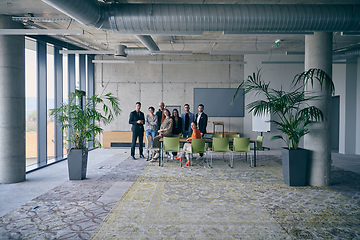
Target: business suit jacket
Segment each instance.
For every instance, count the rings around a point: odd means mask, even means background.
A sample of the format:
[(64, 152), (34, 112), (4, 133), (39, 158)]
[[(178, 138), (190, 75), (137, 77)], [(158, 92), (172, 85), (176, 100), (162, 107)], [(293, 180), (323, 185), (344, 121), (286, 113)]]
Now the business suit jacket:
[(189, 124), (188, 129), (185, 129), (185, 120), (186, 112), (184, 112), (180, 114), (180, 116), (182, 120), (182, 132), (187, 131), (192, 132), (191, 125), (191, 123), (195, 121), (195, 115), (193, 113), (189, 112)]
[(138, 124), (137, 121), (140, 120), (142, 120), (144, 124), (145, 123), (145, 119), (144, 114), (141, 110), (139, 115), (135, 109), (134, 111), (130, 113), (129, 122), (129, 124), (132, 124), (132, 137), (131, 152), (131, 156), (135, 157), (133, 156), (135, 155), (135, 151), (136, 141), (138, 137), (139, 139), (139, 150), (140, 156), (143, 155), (143, 140), (144, 128), (143, 124)]
[(129, 122), (129, 124), (132, 124), (132, 131), (135, 132), (144, 132), (144, 129), (143, 124), (137, 124), (137, 121), (140, 120), (142, 120), (144, 124), (145, 122), (145, 118), (144, 113), (140, 111), (140, 115), (139, 117), (136, 111), (137, 110), (135, 110), (130, 113)]
[[(198, 128), (202, 134), (205, 134), (206, 132), (207, 123), (208, 119), (208, 116), (203, 112), (200, 117), (199, 124), (198, 123)], [(199, 114), (196, 114), (195, 121), (197, 121), (198, 115)]]

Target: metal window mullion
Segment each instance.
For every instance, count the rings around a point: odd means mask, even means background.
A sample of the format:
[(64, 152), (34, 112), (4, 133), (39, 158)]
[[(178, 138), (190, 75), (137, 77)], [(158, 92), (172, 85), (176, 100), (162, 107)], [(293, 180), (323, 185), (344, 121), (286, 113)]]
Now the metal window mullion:
[(86, 55), (84, 54), (79, 54), (79, 80), (80, 82), (79, 87), (80, 89), (78, 90), (86, 91), (86, 58), (85, 60)]
[[(55, 85), (54, 83), (55, 89), (54, 88), (55, 104), (54, 102), (55, 108), (56, 108), (60, 107), (63, 101), (63, 58), (61, 54), (58, 52), (63, 49), (59, 47), (54, 47), (54, 71), (55, 75), (54, 77)], [(61, 124), (57, 124), (57, 118), (54, 119), (55, 126), (54, 124), (55, 136), (55, 159), (62, 159), (63, 157), (63, 133), (61, 128)]]
[[(68, 55), (68, 92), (69, 94), (75, 92), (76, 80), (75, 61), (75, 55), (71, 54), (72, 55)], [(69, 137), (72, 133), (72, 128), (68, 129), (68, 135)], [(73, 147), (71, 143), (68, 143), (68, 149), (72, 148)], [(68, 103), (70, 100), (71, 99), (68, 99)]]
[(38, 92), (37, 101), (37, 162), (39, 166), (45, 165), (47, 161), (47, 49), (46, 51), (47, 46), (45, 42), (41, 41), (37, 41), (37, 94)]
[[(87, 97), (91, 97), (95, 94), (94, 81), (94, 65), (92, 62), (93, 59), (94, 61), (94, 55), (87, 55), (87, 84), (86, 95)], [(88, 142), (88, 148), (91, 149), (94, 147), (94, 142)]]

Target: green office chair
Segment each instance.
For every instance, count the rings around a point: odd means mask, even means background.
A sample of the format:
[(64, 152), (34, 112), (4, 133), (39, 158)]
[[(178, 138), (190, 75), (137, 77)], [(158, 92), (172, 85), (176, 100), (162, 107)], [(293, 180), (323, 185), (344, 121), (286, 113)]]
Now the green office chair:
[(211, 168), (212, 166), (212, 157), (213, 153), (214, 153), (218, 152), (223, 153), (223, 160), (224, 158), (224, 154), (227, 152), (229, 152), (229, 139), (227, 138), (214, 138), (213, 141), (213, 148), (211, 154), (211, 159), (209, 165)]
[[(205, 143), (205, 139), (192, 139), (191, 144), (191, 151), (185, 151), (185, 152), (190, 154), (199, 153), (206, 153)], [(190, 165), (192, 165), (191, 158), (190, 156), (189, 161), (190, 159)], [(180, 162), (181, 166), (182, 166), (182, 161)]]
[[(217, 138), (223, 138), (223, 135), (221, 134), (213, 134), (212, 139)], [(208, 148), (211, 149), (212, 149), (212, 143), (208, 143)]]
[[(180, 150), (180, 145), (179, 136), (174, 136), (170, 137), (163, 137), (163, 148), (162, 152), (179, 152)], [(164, 160), (163, 162), (162, 160), (162, 166), (163, 164)]]
[(223, 135), (221, 134), (213, 134), (212, 138), (223, 138)]
[(242, 153), (242, 152), (246, 153), (246, 162), (247, 160), (247, 153), (250, 153), (250, 138), (234, 138), (233, 146), (232, 157), (230, 162), (230, 166), (232, 169), (233, 165), (233, 158), (234, 152), (237, 152)]
[[(229, 139), (240, 138), (240, 134), (227, 134), (226, 137), (227, 138)], [(229, 144), (230, 149), (233, 149), (233, 144), (231, 141)]]
[(256, 143), (256, 150), (261, 151), (265, 150), (263, 148), (263, 144), (262, 146), (263, 138), (265, 137), (261, 136), (257, 136)]

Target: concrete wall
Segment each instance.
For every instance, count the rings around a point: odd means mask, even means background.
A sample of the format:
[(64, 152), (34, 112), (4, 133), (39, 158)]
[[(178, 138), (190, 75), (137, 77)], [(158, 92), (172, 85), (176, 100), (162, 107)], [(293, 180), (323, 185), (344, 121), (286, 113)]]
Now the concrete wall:
[(333, 64), (333, 71), (332, 76), (335, 86), (335, 95), (341, 96), (340, 97), (340, 104), (339, 123), (339, 152), (343, 152), (345, 148), (345, 97), (344, 99), (345, 94), (346, 64)]
[[(294, 64), (262, 64), (262, 61), (281, 61), (304, 61), (304, 56), (268, 55), (246, 55), (244, 59), (242, 56), (212, 56), (204, 54), (195, 54), (191, 56), (156, 56), (129, 57), (129, 60), (135, 59), (136, 64), (95, 64), (96, 94), (112, 92), (121, 100), (122, 115), (115, 120), (112, 124), (104, 127), (106, 131), (131, 131), (128, 122), (129, 113), (134, 109), (136, 100), (142, 102), (142, 109), (146, 114), (148, 106), (153, 106), (157, 109), (158, 103), (164, 101), (166, 105), (182, 105), (188, 102), (191, 106), (191, 111), (197, 113), (197, 107), (193, 106), (193, 88), (229, 88), (236, 88), (241, 81), (258, 69), (263, 69), (263, 79), (271, 82), (271, 87), (278, 88), (282, 86), (284, 90), (288, 90), (295, 75), (304, 71), (304, 64), (300, 63)], [(335, 95), (340, 95), (340, 118), (339, 141), (339, 153), (345, 148), (345, 124), (346, 68), (346, 64), (333, 64), (333, 80), (335, 84)], [(247, 137), (255, 138), (260, 133), (252, 132), (252, 116), (246, 112), (244, 118), (209, 118), (208, 131), (213, 131), (213, 121), (225, 121), (225, 131), (232, 132), (238, 132)], [(282, 140), (270, 141), (271, 137), (279, 133), (276, 129), (272, 128), (270, 133), (264, 133), (264, 145), (273, 149), (278, 149), (286, 145)], [(360, 154), (360, 111), (357, 109), (356, 116), (356, 154)], [(192, 61), (192, 64), (149, 64), (148, 60), (181, 60)], [(206, 64), (202, 61), (211, 61), (217, 61), (221, 60), (246, 61), (246, 65), (212, 64)], [(357, 74), (357, 106), (360, 106), (360, 74)], [(245, 105), (252, 101), (254, 97), (248, 96), (245, 100)], [(112, 59), (112, 57), (97, 56), (96, 59)], [(357, 68), (360, 72), (360, 60)], [(304, 146), (302, 140), (300, 146)], [(205, 106), (205, 113), (208, 106)]]
[[(122, 114), (111, 124), (103, 128), (107, 131), (130, 131), (130, 126), (128, 122), (129, 113), (134, 110), (136, 101), (142, 102), (142, 111), (147, 114), (149, 105), (158, 108), (158, 103), (162, 101), (167, 105), (178, 105), (182, 106), (186, 103), (190, 104), (190, 111), (196, 113), (197, 111), (197, 106), (193, 106), (193, 88), (237, 88), (244, 75), (244, 65), (236, 64), (208, 64), (203, 61), (243, 61), (243, 56), (213, 56), (206, 54), (195, 54), (186, 56), (152, 56), (128, 57), (128, 60), (135, 60), (135, 64), (95, 64), (95, 84), (96, 94), (112, 92), (120, 99)], [(207, 131), (213, 131), (213, 121), (224, 121), (225, 131), (243, 133), (243, 118), (220, 118), (210, 117), (209, 119)], [(149, 64), (150, 61), (171, 60), (191, 61), (191, 64)], [(106, 57), (98, 55), (95, 59), (114, 59), (111, 57)], [(205, 114), (207, 109), (212, 106), (205, 106)], [(215, 130), (219, 131), (219, 127)]]

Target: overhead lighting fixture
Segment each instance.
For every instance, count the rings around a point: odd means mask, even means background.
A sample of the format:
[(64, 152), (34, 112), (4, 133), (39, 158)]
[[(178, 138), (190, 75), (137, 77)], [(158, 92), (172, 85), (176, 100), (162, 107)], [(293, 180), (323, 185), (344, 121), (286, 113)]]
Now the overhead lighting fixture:
[(360, 32), (341, 32), (341, 36), (360, 36)]
[(304, 61), (262, 61), (264, 62), (260, 62), (263, 64), (304, 64)]
[(268, 52), (249, 51), (224, 51), (218, 50), (214, 50), (209, 53), (212, 55), (245, 55), (250, 54), (248, 55), (253, 54), (268, 54)]
[(144, 31), (139, 32), (135, 31), (113, 31), (114, 34), (125, 35), (152, 35), (171, 36), (202, 36), (203, 34), (203, 32), (201, 31), (197, 31), (193, 32), (185, 31), (167, 32), (163, 31), (144, 32)]
[(110, 55), (115, 54), (115, 51), (106, 51), (90, 50), (60, 50), (59, 53), (62, 54), (108, 54)]
[(202, 61), (206, 64), (227, 64), (225, 65), (232, 64), (236, 64), (238, 65), (245, 64), (248, 62), (240, 61)]
[(170, 60), (168, 61), (148, 61), (149, 64), (190, 64), (194, 62), (192, 61), (184, 61), (172, 60), (174, 61)]
[(303, 55), (306, 53), (304, 52), (285, 52), (285, 55)]
[(315, 33), (313, 32), (231, 32), (225, 31), (224, 30), (223, 35), (311, 35)]
[(0, 29), (0, 35), (82, 35), (84, 34), (84, 30), (80, 29)]
[(69, 17), (12, 17), (12, 20), (15, 21), (25, 21), (42, 22), (70, 22), (75, 20)]
[(119, 60), (92, 60), (92, 63), (98, 63), (113, 64), (131, 64), (135, 63), (135, 61)]

